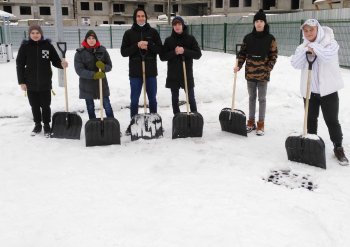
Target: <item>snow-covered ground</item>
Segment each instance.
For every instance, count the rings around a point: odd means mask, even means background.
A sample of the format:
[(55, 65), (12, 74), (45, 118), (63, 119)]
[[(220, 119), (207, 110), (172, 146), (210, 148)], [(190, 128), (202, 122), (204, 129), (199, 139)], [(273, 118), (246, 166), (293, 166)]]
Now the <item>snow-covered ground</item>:
[[(13, 247), (175, 247), (219, 247), (246, 246), (273, 247), (277, 246), (338, 247), (350, 246), (350, 168), (338, 166), (333, 155), (331, 142), (322, 115), (319, 124), (319, 134), (326, 142), (327, 170), (288, 161), (284, 145), (285, 139), (292, 131), (302, 132), (303, 120), (303, 104), (299, 92), (299, 72), (292, 68), (287, 57), (279, 57), (268, 87), (265, 136), (259, 137), (252, 133), (246, 138), (221, 131), (218, 117), (222, 108), (229, 107), (231, 103), (234, 55), (211, 52), (203, 52), (202, 58), (194, 63), (195, 89), (199, 112), (204, 116), (203, 138), (171, 140), (172, 116), (170, 90), (165, 88), (166, 64), (159, 61), (158, 92), (159, 113), (163, 118), (164, 139), (131, 141), (130, 137), (122, 136), (120, 145), (86, 148), (83, 127), (80, 140), (48, 139), (41, 135), (34, 137), (29, 136), (33, 127), (32, 116), (27, 99), (17, 85), (15, 61), (0, 65), (1, 82), (0, 99), (0, 116), (18, 116), (18, 118), (0, 118), (0, 246)], [(112, 107), (124, 133), (129, 121), (129, 109), (125, 108), (129, 103), (128, 58), (122, 58), (117, 48), (110, 51), (114, 69), (107, 75), (111, 91)], [(318, 187), (313, 191), (302, 188), (291, 189), (263, 181), (273, 169), (289, 169), (295, 173), (308, 175)], [(340, 91), (340, 118), (344, 135), (344, 148), (350, 155), (350, 70), (341, 70), (347, 88)], [(70, 63), (68, 79), (70, 111), (86, 111), (81, 114), (84, 124), (88, 119), (84, 101), (78, 99), (78, 79), (73, 66), (74, 51), (68, 51), (67, 58)], [(238, 74), (236, 107), (248, 113), (248, 96), (243, 71)], [(52, 113), (64, 110), (64, 90), (58, 86), (54, 75), (56, 96), (52, 96)]]

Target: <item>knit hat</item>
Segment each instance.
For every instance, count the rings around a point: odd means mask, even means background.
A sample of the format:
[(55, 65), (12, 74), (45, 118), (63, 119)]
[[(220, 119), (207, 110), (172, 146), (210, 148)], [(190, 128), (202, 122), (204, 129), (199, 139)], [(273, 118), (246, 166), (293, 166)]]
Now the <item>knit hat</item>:
[(33, 30), (37, 30), (41, 35), (42, 36), (43, 36), (43, 32), (41, 27), (38, 25), (34, 24), (34, 25), (29, 26), (28, 31), (29, 36), (30, 34)]
[(87, 41), (88, 37), (93, 36), (96, 40), (97, 42), (98, 40), (96, 33), (92, 30), (90, 30), (86, 33), (85, 38), (84, 40)]
[(184, 25), (185, 27), (185, 24), (183, 18), (179, 16), (176, 16), (172, 21), (172, 26), (173, 26), (177, 23), (181, 23), (183, 27)]
[(267, 24), (266, 15), (262, 9), (260, 9), (254, 16), (253, 23), (258, 20), (261, 20), (265, 22), (265, 24)]

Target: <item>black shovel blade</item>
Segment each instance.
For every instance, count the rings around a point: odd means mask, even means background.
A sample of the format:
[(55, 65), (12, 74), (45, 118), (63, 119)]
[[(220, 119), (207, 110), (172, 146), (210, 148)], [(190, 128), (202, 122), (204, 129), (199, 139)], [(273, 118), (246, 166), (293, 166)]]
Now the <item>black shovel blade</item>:
[(224, 131), (244, 136), (247, 136), (246, 123), (246, 116), (244, 112), (240, 110), (235, 109), (231, 112), (231, 108), (225, 108), (221, 110), (219, 117), (219, 119), (222, 131)]
[(99, 118), (95, 118), (97, 119), (91, 119), (85, 123), (85, 131), (86, 147), (95, 146), (103, 146), (107, 145), (120, 144), (120, 125), (118, 120), (114, 118), (104, 118), (103, 121)]
[(131, 120), (131, 140), (134, 141), (140, 139), (155, 139), (160, 137), (164, 135), (163, 134), (162, 119), (160, 115), (156, 113), (147, 113), (143, 114), (138, 114), (134, 116)]
[(293, 136), (289, 136), (286, 140), (285, 145), (287, 153), (288, 159), (289, 160), (302, 163), (321, 168), (326, 169), (326, 165), (325, 146), (324, 142), (320, 136), (314, 135), (307, 135), (310, 137), (304, 137), (301, 135), (298, 136), (297, 135)]
[(80, 135), (82, 126), (82, 120), (80, 116), (78, 114), (70, 112), (57, 112), (53, 115), (52, 119), (52, 123), (51, 138), (55, 138), (76, 139), (80, 139)]
[(188, 114), (184, 112), (180, 112), (182, 113), (177, 113), (173, 118), (172, 135), (172, 139), (180, 138), (195, 137), (202, 137), (204, 121), (202, 116), (199, 112), (193, 113)]

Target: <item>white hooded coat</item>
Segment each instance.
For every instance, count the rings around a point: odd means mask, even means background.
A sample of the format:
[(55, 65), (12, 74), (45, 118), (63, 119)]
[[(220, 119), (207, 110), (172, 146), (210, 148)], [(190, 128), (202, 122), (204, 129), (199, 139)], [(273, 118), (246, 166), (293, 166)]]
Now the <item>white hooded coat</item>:
[(336, 92), (344, 87), (344, 83), (341, 76), (339, 65), (338, 53), (339, 47), (338, 43), (334, 38), (334, 34), (332, 29), (328, 27), (323, 27), (318, 23), (317, 39), (313, 42), (308, 41), (303, 34), (304, 42), (298, 46), (294, 54), (291, 58), (291, 63), (294, 68), (301, 69), (301, 76), (300, 87), (301, 95), (306, 99), (308, 67), (308, 63), (305, 55), (308, 50), (307, 46), (313, 49), (317, 57), (312, 67), (311, 84), (311, 92), (319, 94), (322, 97)]

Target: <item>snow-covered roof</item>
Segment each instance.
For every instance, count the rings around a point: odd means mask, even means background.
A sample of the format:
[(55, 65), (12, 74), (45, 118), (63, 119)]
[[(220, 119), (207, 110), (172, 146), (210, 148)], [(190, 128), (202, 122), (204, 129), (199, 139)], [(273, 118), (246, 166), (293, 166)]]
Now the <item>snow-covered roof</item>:
[(13, 14), (6, 12), (2, 10), (0, 10), (0, 17), (15, 17)]

